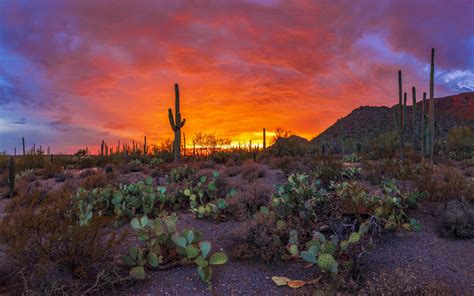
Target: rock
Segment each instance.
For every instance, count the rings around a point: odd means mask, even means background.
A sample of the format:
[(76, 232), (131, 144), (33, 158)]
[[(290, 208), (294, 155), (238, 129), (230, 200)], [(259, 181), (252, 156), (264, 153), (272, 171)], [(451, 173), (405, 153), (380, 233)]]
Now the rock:
[(448, 237), (461, 239), (465, 239), (474, 238), (474, 211), (473, 207), (469, 202), (456, 200), (453, 200), (446, 203), (443, 211), (438, 218), (437, 225), (437, 229), (441, 237)]

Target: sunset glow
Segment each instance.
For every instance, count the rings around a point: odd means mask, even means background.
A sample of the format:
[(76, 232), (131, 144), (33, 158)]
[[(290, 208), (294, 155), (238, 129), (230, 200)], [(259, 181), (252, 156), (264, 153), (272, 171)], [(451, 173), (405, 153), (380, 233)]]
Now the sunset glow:
[[(262, 144), (262, 128), (267, 128), (267, 139), (278, 126), (310, 139), (359, 105), (394, 105), (397, 101), (397, 70), (404, 71), (404, 84), (417, 86), (420, 92), (428, 90), (429, 53), (432, 46), (437, 49), (436, 97), (474, 90), (474, 3), (470, 1), (453, 1), (449, 6), (441, 1), (290, 1), (264, 0), (224, 1), (0, 1), (0, 151), (19, 149), (23, 135), (29, 144), (51, 146), (54, 152), (72, 152), (87, 145), (94, 152), (102, 139), (114, 145), (119, 141), (142, 141), (145, 134), (150, 143), (159, 143), (172, 136), (167, 115), (168, 107), (174, 107), (174, 83), (180, 83), (182, 117), (187, 120), (184, 130), (189, 148), (194, 132), (216, 133), (231, 139), (233, 145), (251, 140), (253, 144)], [(419, 11), (424, 11), (424, 19), (419, 19)]]

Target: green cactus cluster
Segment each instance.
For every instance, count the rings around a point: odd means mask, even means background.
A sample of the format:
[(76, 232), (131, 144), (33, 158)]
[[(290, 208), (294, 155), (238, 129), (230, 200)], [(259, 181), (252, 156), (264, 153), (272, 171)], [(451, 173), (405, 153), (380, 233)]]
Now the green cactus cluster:
[(173, 196), (166, 194), (166, 187), (162, 186), (153, 186), (153, 179), (149, 177), (143, 181), (140, 181), (127, 185), (122, 184), (117, 188), (110, 186), (88, 190), (81, 188), (78, 189), (74, 197), (79, 211), (80, 224), (87, 224), (92, 218), (94, 214), (101, 216), (113, 215), (120, 220), (125, 218), (131, 219), (137, 216), (146, 215), (158, 215), (167, 207), (174, 207)]
[(290, 248), (294, 251), (290, 253), (294, 256), (299, 256), (305, 261), (311, 264), (316, 264), (323, 272), (327, 272), (333, 274), (337, 274), (340, 262), (344, 262), (344, 265), (351, 265), (351, 262), (346, 260), (350, 256), (344, 256), (352, 245), (358, 244), (368, 232), (368, 224), (361, 224), (358, 231), (350, 233), (346, 240), (340, 240), (336, 235), (332, 235), (329, 240), (322, 232), (315, 232), (312, 239), (306, 243), (306, 250), (299, 252), (297, 242), (295, 245), (295, 230), (292, 230), (293, 233), (290, 232)]
[(372, 216), (376, 218), (378, 224), (385, 230), (392, 231), (402, 227), (408, 230), (412, 230), (416, 231), (420, 229), (419, 223), (414, 219), (410, 219), (407, 214), (407, 210), (411, 208), (416, 208), (418, 204), (425, 194), (417, 192), (404, 193), (398, 187), (395, 179), (387, 179), (382, 182), (381, 190), (383, 194), (379, 195), (370, 194), (366, 188), (356, 181), (332, 183), (331, 187), (334, 191), (336, 197), (342, 201), (342, 211), (347, 214), (362, 214), (368, 216)]
[[(190, 208), (197, 218), (209, 218), (214, 220), (218, 220), (222, 218), (222, 212), (227, 206), (226, 199), (218, 195), (216, 182), (220, 172), (214, 171), (212, 177), (202, 176), (199, 179), (195, 184), (191, 183), (180, 191), (188, 199)], [(232, 188), (228, 195), (233, 195), (237, 190)]]
[(181, 183), (190, 179), (195, 175), (195, 169), (187, 165), (179, 167), (173, 168), (170, 172), (167, 177), (168, 178), (168, 182), (173, 183)]
[(164, 262), (172, 262), (184, 265), (193, 264), (197, 265), (197, 273), (203, 282), (209, 283), (212, 277), (212, 266), (221, 265), (226, 263), (228, 259), (227, 255), (222, 252), (218, 252), (211, 255), (212, 243), (202, 240), (202, 234), (198, 231), (190, 229), (186, 229), (181, 232), (177, 232), (177, 216), (174, 214), (154, 219), (150, 219), (146, 216), (132, 219), (130, 223), (132, 228), (136, 231), (137, 238), (142, 243), (142, 247), (131, 246), (128, 254), (122, 257), (122, 262), (126, 265), (130, 267), (130, 275), (135, 278), (143, 280), (146, 276), (146, 269), (158, 268)]
[(313, 181), (305, 174), (290, 174), (286, 183), (278, 186), (277, 191), (272, 197), (272, 206), (276, 215), (282, 218), (292, 215), (299, 217), (305, 220), (310, 220), (314, 218), (315, 214), (314, 209), (320, 203), (325, 201), (327, 197), (327, 192), (324, 188), (320, 188), (320, 184), (319, 180)]

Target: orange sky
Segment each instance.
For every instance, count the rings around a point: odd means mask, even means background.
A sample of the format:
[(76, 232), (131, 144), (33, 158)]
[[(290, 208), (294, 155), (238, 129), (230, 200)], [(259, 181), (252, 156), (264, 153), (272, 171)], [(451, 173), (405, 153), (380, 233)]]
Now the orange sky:
[(472, 2), (459, 0), (447, 6), (440, 1), (426, 6), (422, 1), (360, 1), (355, 2), (251, 0), (235, 1), (118, 1), (7, 1), (0, 4), (0, 151), (21, 147), (21, 136), (27, 137), (27, 144), (50, 145), (54, 151), (71, 152), (86, 145), (94, 151), (102, 139), (109, 142), (141, 140), (146, 134), (150, 143), (159, 143), (172, 135), (167, 116), (168, 107), (174, 107), (174, 82), (180, 84), (182, 116), (188, 120), (184, 129), (189, 142), (194, 132), (218, 133), (237, 142), (252, 139), (253, 143), (261, 143), (261, 131), (265, 126), (268, 138), (276, 127), (283, 127), (310, 139), (359, 105), (391, 105), (397, 102), (397, 70), (403, 70), (406, 90), (416, 85), (420, 93), (427, 90), (430, 47), (437, 47), (436, 96), (474, 90), (473, 34)]

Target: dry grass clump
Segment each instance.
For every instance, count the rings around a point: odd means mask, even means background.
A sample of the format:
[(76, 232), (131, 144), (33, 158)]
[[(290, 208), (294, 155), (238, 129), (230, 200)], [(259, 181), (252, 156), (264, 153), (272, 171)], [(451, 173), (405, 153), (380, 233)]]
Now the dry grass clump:
[(279, 259), (288, 255), (285, 246), (287, 244), (289, 237), (289, 228), (286, 223), (277, 223), (277, 217), (272, 213), (268, 214), (258, 213), (254, 218), (241, 226), (236, 233), (236, 246), (231, 254), (237, 258), (256, 258), (268, 261)]
[(253, 162), (245, 162), (241, 167), (241, 178), (246, 181), (250, 182), (254, 182), (256, 180), (260, 178), (264, 178), (266, 174), (266, 170), (263, 166)]
[(266, 206), (270, 201), (273, 188), (266, 184), (262, 182), (258, 182), (251, 183), (248, 187), (243, 190), (238, 191), (235, 195), (226, 198), (227, 206), (225, 210), (227, 216), (233, 217), (236, 221), (242, 221), (246, 220), (250, 218), (259, 211), (262, 206)]
[(95, 188), (104, 187), (110, 184), (111, 179), (110, 177), (112, 176), (107, 175), (104, 173), (99, 173), (97, 172), (92, 175), (86, 177), (79, 183), (79, 187), (82, 187), (86, 189), (91, 189)]
[(439, 282), (422, 283), (412, 271), (404, 270), (398, 268), (394, 271), (388, 272), (380, 272), (377, 277), (369, 278), (364, 289), (358, 292), (362, 295), (431, 295), (454, 295), (454, 292), (445, 283)]
[(474, 182), (468, 178), (464, 177), (462, 173), (457, 169), (452, 167), (442, 165), (438, 165), (433, 168), (426, 166), (420, 167), (415, 180), (415, 186), (419, 192), (427, 192), (427, 199), (433, 201), (445, 201), (455, 199), (463, 199), (471, 201), (474, 201)]
[(94, 290), (100, 286), (107, 286), (122, 280), (122, 275), (114, 270), (113, 264), (113, 258), (125, 235), (118, 235), (107, 226), (112, 222), (105, 218), (95, 218), (86, 226), (79, 225), (74, 201), (70, 197), (70, 193), (65, 190), (44, 195), (38, 193), (17, 196), (6, 209), (6, 215), (0, 224), (0, 235), (2, 242), (6, 243), (8, 256), (15, 262), (14, 268), (9, 275), (21, 276), (23, 292), (28, 293), (50, 294), (59, 293), (80, 293), (90, 289)]

